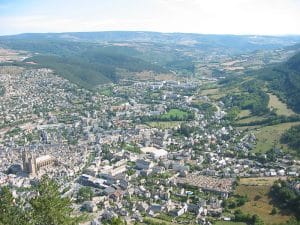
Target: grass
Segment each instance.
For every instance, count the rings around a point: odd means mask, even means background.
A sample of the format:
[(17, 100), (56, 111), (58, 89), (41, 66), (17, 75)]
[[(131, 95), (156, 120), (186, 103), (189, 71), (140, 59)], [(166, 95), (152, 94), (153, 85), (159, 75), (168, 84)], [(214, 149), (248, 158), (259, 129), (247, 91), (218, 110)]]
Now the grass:
[(204, 95), (215, 95), (219, 93), (219, 89), (215, 88), (211, 89), (206, 89), (201, 91), (201, 94)]
[(295, 113), (295, 112), (287, 107), (287, 105), (283, 102), (275, 95), (268, 93), (268, 94), (270, 98), (268, 106), (271, 109), (275, 109), (277, 115), (284, 115), (288, 116), (296, 114)]
[(166, 113), (160, 116), (161, 119), (164, 120), (171, 120), (175, 121), (173, 120), (179, 121), (186, 120), (188, 118), (189, 114), (190, 113), (177, 109), (172, 109), (170, 110)]
[(225, 93), (221, 92), (222, 91), (218, 88), (211, 88), (213, 89), (209, 89), (201, 90), (201, 96), (209, 96), (209, 98), (213, 100), (217, 100), (225, 96), (227, 94), (224, 92)]
[[(259, 177), (255, 178), (240, 178), (240, 185), (246, 185), (263, 186), (269, 186), (273, 185), (274, 181), (279, 180), (279, 177)], [(280, 178), (281, 179), (286, 179), (286, 177), (281, 177)]]
[[(158, 223), (164, 223), (168, 225), (178, 225), (178, 223), (166, 221), (167, 220), (162, 220), (157, 218), (149, 217), (145, 217), (145, 219), (149, 219), (150, 220), (154, 223), (160, 224)], [(141, 223), (137, 223), (140, 225), (149, 224), (145, 222)]]
[(112, 88), (104, 88), (100, 90), (99, 89), (99, 93), (102, 95), (108, 96), (112, 96), (113, 94)]
[(246, 131), (251, 131), (256, 130), (262, 127), (258, 125), (256, 126), (245, 126), (235, 127), (239, 130), (242, 131), (248, 130)]
[(131, 152), (140, 154), (141, 152), (140, 148), (138, 146), (131, 144), (126, 144), (124, 147), (124, 149)]
[(19, 74), (25, 70), (25, 68), (16, 66), (0, 66), (0, 74), (8, 74), (15, 75)]
[(196, 216), (194, 214), (190, 213), (184, 213), (184, 214), (178, 217), (176, 217), (176, 222), (180, 224), (194, 224), (194, 222), (196, 218)]
[(265, 152), (272, 148), (273, 147), (278, 147), (282, 149), (287, 152), (291, 152), (294, 150), (292, 150), (286, 145), (280, 143), (280, 138), (283, 133), (292, 126), (300, 124), (300, 122), (296, 122), (292, 123), (284, 123), (271, 126), (266, 126), (256, 130), (254, 133), (257, 138), (257, 143), (255, 149), (256, 152)]
[(242, 123), (248, 123), (256, 121), (260, 121), (266, 118), (262, 117), (263, 116), (252, 116), (250, 117), (246, 117), (248, 118), (241, 119), (237, 121), (237, 124)]
[(214, 223), (214, 225), (248, 225), (246, 223), (242, 222), (227, 221), (216, 221), (218, 222)]
[(174, 128), (180, 125), (180, 122), (176, 121), (168, 121), (166, 122), (149, 122), (146, 124), (150, 126), (150, 127), (162, 129), (167, 129)]
[(244, 213), (253, 215), (256, 214), (266, 223), (264, 224), (276, 224), (283, 223), (289, 220), (290, 216), (280, 212), (274, 215), (270, 214), (274, 206), (270, 202), (271, 200), (268, 195), (269, 191), (270, 191), (271, 185), (257, 185), (259, 186), (251, 185), (239, 185), (237, 188), (236, 193), (242, 195), (247, 195), (249, 201), (245, 203), (246, 204), (240, 207), (240, 208)]
[(238, 118), (241, 118), (250, 116), (251, 112), (250, 110), (241, 110), (238, 116)]

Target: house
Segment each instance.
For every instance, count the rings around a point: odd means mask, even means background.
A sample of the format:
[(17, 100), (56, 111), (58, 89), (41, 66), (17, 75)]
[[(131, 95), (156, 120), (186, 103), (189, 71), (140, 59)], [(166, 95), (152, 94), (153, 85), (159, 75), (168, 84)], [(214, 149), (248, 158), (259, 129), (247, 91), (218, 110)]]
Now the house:
[(136, 162), (136, 168), (140, 170), (147, 170), (153, 167), (154, 166), (152, 162), (147, 160), (142, 159), (138, 159)]
[(109, 220), (114, 219), (112, 218), (117, 217), (117, 214), (112, 211), (108, 210), (105, 210), (102, 215), (102, 219)]
[(186, 203), (185, 203), (182, 207), (174, 209), (175, 210), (170, 211), (170, 214), (173, 216), (177, 217), (182, 215), (188, 211), (188, 207)]
[(110, 186), (109, 186), (105, 188), (104, 193), (109, 196), (115, 192), (116, 190), (116, 189)]
[(149, 209), (149, 205), (145, 202), (138, 202), (136, 205), (136, 209), (141, 212), (145, 212)]
[(86, 211), (91, 213), (97, 211), (97, 206), (94, 202), (90, 201), (87, 201), (83, 203), (81, 207), (82, 212), (83, 211)]
[(116, 202), (120, 201), (123, 197), (123, 193), (119, 190), (117, 190), (115, 191), (109, 195), (109, 198), (115, 201)]
[(162, 212), (164, 210), (164, 206), (163, 206), (159, 204), (152, 204), (148, 210), (148, 214), (150, 215), (154, 215), (154, 214)]
[(141, 148), (141, 150), (143, 153), (150, 154), (154, 159), (165, 158), (167, 157), (168, 153), (166, 150), (162, 149), (158, 149), (154, 147), (143, 147), (145, 148)]

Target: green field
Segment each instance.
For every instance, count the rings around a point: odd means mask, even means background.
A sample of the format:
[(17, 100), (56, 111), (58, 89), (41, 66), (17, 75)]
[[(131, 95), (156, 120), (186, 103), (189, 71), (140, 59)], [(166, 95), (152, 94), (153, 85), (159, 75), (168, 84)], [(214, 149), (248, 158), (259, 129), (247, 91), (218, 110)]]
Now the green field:
[(211, 88), (213, 89), (209, 89), (201, 90), (201, 94), (202, 96), (205, 95), (209, 96), (209, 98), (213, 100), (217, 100), (225, 96), (226, 94), (225, 92), (221, 92), (220, 89), (216, 88)]
[(201, 94), (204, 95), (215, 95), (219, 93), (219, 89), (215, 88), (211, 89), (206, 89), (201, 91)]
[(268, 195), (271, 185), (257, 185), (259, 186), (251, 185), (239, 185), (236, 191), (237, 194), (242, 195), (247, 195), (249, 201), (245, 203), (246, 204), (240, 207), (240, 208), (245, 214), (249, 214), (248, 213), (252, 215), (256, 214), (267, 224), (278, 224), (283, 223), (290, 219), (290, 215), (287, 215), (282, 212), (280, 212), (274, 215), (270, 214), (274, 206), (270, 202), (271, 200)]
[(257, 138), (257, 142), (255, 150), (257, 152), (265, 152), (269, 150), (274, 147), (278, 147), (288, 152), (293, 151), (287, 147), (289, 146), (280, 143), (280, 138), (283, 133), (292, 126), (295, 125), (299, 125), (300, 123), (300, 122), (295, 122), (293, 123), (284, 123), (271, 126), (266, 126), (256, 130), (254, 133)]
[(165, 121), (166, 120), (180, 121), (187, 120), (187, 119), (189, 115), (189, 113), (178, 109), (172, 109), (170, 110), (166, 113), (160, 116), (160, 119)]
[(285, 103), (279, 100), (277, 96), (269, 93), (268, 94), (270, 98), (268, 106), (270, 109), (274, 109), (278, 115), (284, 115), (288, 116), (293, 115), (296, 113), (293, 110), (289, 109)]
[(250, 110), (241, 110), (239, 114), (238, 113), (238, 118), (241, 118), (250, 116), (251, 112)]
[(227, 221), (216, 221), (218, 222), (214, 223), (214, 225), (248, 225), (246, 223), (242, 222)]
[[(274, 182), (280, 178), (278, 177), (254, 177), (252, 178), (240, 178), (240, 182), (239, 180), (240, 185), (261, 186), (269, 186), (273, 185)], [(281, 180), (286, 179), (286, 177), (280, 177)]]
[[(151, 224), (159, 224), (174, 225), (179, 225), (178, 223), (166, 221), (167, 220), (162, 220), (157, 218), (147, 217), (145, 217), (145, 219), (149, 220), (153, 223)], [(137, 223), (140, 225), (143, 225), (150, 224), (145, 222), (140, 223), (142, 222)]]
[[(260, 120), (266, 119), (262, 116), (253, 116), (249, 117), (246, 118), (242, 119), (241, 119), (237, 121), (237, 124), (248, 123), (258, 121), (262, 121)], [(246, 114), (244, 111), (243, 114)]]

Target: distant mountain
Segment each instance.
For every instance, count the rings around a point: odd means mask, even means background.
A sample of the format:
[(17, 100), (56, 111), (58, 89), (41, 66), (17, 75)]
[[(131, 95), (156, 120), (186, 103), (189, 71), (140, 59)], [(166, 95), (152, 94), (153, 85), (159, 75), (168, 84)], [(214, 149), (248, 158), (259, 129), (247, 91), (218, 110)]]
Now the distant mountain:
[(112, 82), (117, 82), (119, 79), (118, 69), (122, 69), (126, 71), (132, 72), (153, 71), (157, 73), (165, 73), (169, 70), (143, 59), (138, 51), (133, 48), (120, 46), (111, 46), (101, 45), (93, 43), (72, 41), (59, 39), (30, 38), (20, 39), (18, 35), (17, 38), (4, 38), (7, 40), (0, 40), (0, 44), (4, 47), (20, 50), (28, 51), (33, 53), (33, 57), (26, 59), (21, 66), (27, 66), (26, 62), (34, 62), (38, 65), (30, 65), (37, 67), (46, 67), (54, 70), (58, 74), (75, 83), (86, 88), (91, 89), (100, 84)]
[(194, 62), (201, 60), (209, 60), (214, 59), (219, 56), (234, 55), (243, 53), (247, 53), (258, 50), (285, 48), (300, 41), (300, 36), (284, 36), (280, 37), (241, 35), (215, 35), (172, 33), (144, 32), (137, 32), (117, 31), (115, 32), (85, 32), (25, 34), (6, 36), (0, 36), (0, 47), (10, 48), (17, 50), (23, 50), (31, 52), (34, 56), (26, 60), (38, 63), (38, 66), (48, 67), (56, 71), (60, 75), (78, 84), (90, 89), (99, 84), (118, 81), (120, 77), (118, 71), (138, 72), (147, 71), (152, 71), (156, 73), (167, 73), (171, 71), (183, 75), (193, 75), (194, 71)]
[(0, 41), (23, 40), (27, 40), (44, 39), (51, 40), (55, 39), (64, 40), (108, 43), (109, 42), (148, 42), (164, 44), (171, 44), (191, 46), (207, 49), (225, 48), (230, 50), (235, 53), (241, 53), (247, 51), (252, 51), (262, 49), (271, 49), (294, 44), (300, 41), (300, 36), (266, 36), (244, 35), (210, 35), (204, 34), (182, 33), (161, 33), (157, 32), (125, 31), (111, 31), (109, 32), (80, 32), (58, 33), (39, 33), (4, 36), (0, 37)]

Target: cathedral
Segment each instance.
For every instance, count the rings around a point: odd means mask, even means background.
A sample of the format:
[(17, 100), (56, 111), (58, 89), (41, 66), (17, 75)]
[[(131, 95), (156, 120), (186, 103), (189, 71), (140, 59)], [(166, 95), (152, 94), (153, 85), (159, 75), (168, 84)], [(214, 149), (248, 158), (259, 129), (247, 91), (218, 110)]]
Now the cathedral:
[(34, 153), (27, 153), (29, 152), (25, 150), (22, 152), (23, 170), (23, 171), (32, 176), (36, 176), (40, 168), (48, 166), (53, 164), (54, 163), (54, 159), (52, 156), (48, 155), (40, 156), (41, 157), (36, 157)]

